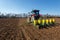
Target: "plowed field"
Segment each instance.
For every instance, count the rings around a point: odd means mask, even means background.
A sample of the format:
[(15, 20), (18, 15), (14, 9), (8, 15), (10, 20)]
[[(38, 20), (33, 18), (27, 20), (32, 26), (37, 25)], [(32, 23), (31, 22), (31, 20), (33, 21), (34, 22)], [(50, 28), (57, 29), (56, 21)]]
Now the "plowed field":
[(33, 25), (29, 24), (26, 23), (26, 19), (24, 18), (9, 18), (5, 19), (1, 18), (0, 21), (0, 40), (60, 40), (60, 22), (60, 18), (55, 18), (57, 23), (59, 23), (58, 25), (52, 26), (51, 26), (47, 28), (36, 29)]

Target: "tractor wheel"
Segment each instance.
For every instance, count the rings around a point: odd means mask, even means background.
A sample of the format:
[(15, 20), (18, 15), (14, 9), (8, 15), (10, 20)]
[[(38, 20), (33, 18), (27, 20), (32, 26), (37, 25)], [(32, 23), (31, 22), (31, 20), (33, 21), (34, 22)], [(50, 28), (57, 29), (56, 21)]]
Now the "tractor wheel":
[(27, 19), (28, 24), (29, 23), (31, 22), (31, 18), (29, 16)]
[(31, 21), (33, 24), (34, 20), (34, 16), (31, 17)]

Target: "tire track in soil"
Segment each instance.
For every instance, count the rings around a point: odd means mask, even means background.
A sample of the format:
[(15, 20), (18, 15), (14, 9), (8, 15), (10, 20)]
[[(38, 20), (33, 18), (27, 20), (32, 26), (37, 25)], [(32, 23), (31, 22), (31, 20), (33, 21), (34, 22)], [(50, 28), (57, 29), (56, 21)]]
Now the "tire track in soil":
[(35, 40), (33, 39), (34, 37), (35, 36), (31, 36), (33, 35), (28, 31), (26, 27), (22, 27), (24, 28), (26, 33), (28, 36), (30, 40)]
[[(33, 36), (30, 34), (30, 32), (27, 30), (28, 29), (27, 27), (23, 27), (26, 26), (24, 25), (25, 23), (22, 23), (21, 25), (19, 21), (19, 27), (22, 30), (22, 35), (24, 35), (24, 37), (26, 40), (32, 40), (33, 39)], [(23, 26), (24, 25), (24, 26)]]
[(24, 27), (20, 28), (22, 29), (22, 34), (24, 38), (24, 40), (31, 40), (29, 36), (28, 37), (27, 32)]
[(28, 33), (32, 34), (30, 35), (34, 37), (31, 37), (35, 40), (39, 40), (37, 39), (40, 38), (36, 31), (31, 28), (31, 25), (29, 28), (28, 25), (26, 29), (30, 32)]
[[(27, 25), (31, 29), (35, 32), (34, 34), (37, 38), (36, 40), (45, 40), (45, 38), (48, 40), (48, 38), (46, 38), (45, 34), (43, 33), (43, 31), (40, 30), (40, 31), (34, 27), (35, 26)], [(35, 34), (35, 33), (37, 33)], [(29, 26), (30, 26), (30, 27)], [(43, 29), (42, 29), (43, 30)], [(44, 35), (44, 36), (43, 36)]]
[(34, 28), (34, 31), (33, 28), (31, 28), (27, 26), (23, 25), (25, 26), (21, 26), (24, 28), (21, 30), (25, 29), (25, 31), (27, 34), (31, 39), (32, 40), (33, 39), (34, 40), (38, 40), (40, 37), (39, 33), (38, 35), (37, 33)]
[(20, 38), (19, 36), (20, 40), (26, 40), (26, 39), (23, 32), (25, 31), (23, 30), (22, 29), (19, 25), (18, 30), (19, 28), (19, 34)]
[[(49, 39), (47, 38), (46, 37), (46, 36), (43, 31), (45, 30), (43, 29), (37, 29), (33, 26), (30, 25), (30, 28), (34, 30), (39, 37), (37, 38), (40, 40), (45, 40), (45, 37), (46, 39), (47, 40)], [(43, 37), (43, 35), (44, 35), (44, 36)]]
[[(42, 36), (38, 30), (33, 26), (32, 26), (29, 24), (27, 25), (30, 29), (34, 34), (35, 37), (36, 35), (35, 39), (37, 40), (41, 40), (40, 39)], [(29, 27), (29, 26), (30, 26), (31, 27)]]

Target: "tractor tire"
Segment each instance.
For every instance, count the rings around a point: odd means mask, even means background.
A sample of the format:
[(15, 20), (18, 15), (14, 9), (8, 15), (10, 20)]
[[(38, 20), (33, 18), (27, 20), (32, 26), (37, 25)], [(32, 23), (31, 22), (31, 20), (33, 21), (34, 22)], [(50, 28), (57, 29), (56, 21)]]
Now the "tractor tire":
[(30, 23), (31, 22), (31, 18), (29, 16), (27, 19), (27, 23)]

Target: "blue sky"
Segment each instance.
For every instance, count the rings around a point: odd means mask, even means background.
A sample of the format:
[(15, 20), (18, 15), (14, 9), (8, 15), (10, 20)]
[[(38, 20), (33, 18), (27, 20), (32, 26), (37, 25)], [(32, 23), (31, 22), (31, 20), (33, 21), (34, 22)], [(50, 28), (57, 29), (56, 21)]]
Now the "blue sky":
[(47, 13), (51, 15), (60, 15), (60, 0), (0, 0), (0, 12), (5, 13), (5, 12), (10, 13), (17, 13), (15, 14), (20, 13), (27, 13), (31, 11), (33, 9), (39, 9), (41, 14), (47, 14)]

